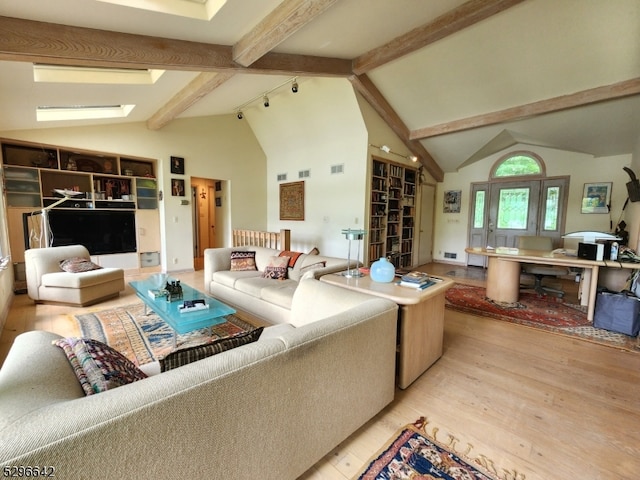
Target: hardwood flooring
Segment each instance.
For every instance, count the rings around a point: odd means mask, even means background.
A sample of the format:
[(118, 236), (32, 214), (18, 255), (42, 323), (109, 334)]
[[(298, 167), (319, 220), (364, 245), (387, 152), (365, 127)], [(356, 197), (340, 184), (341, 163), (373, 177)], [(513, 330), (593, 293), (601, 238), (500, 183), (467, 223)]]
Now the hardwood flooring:
[[(449, 433), (457, 439), (456, 449), (462, 453), (472, 444), (471, 455), (483, 455), (492, 461), (502, 476), (508, 471), (509, 479), (543, 480), (558, 479), (636, 479), (640, 470), (640, 354), (627, 352), (522, 326), (447, 310), (445, 316), (444, 355), (407, 390), (398, 390), (393, 402), (306, 473), (302, 479), (348, 479), (403, 426), (425, 415), (430, 423), (428, 429), (438, 427), (438, 439), (447, 442)], [(24, 295), (16, 296), (0, 341), (0, 360), (4, 357), (14, 337), (23, 331), (38, 328), (65, 334), (69, 328), (68, 315), (88, 310), (100, 310), (135, 302), (133, 291), (128, 287), (119, 298), (85, 309), (56, 306), (35, 305)], [(435, 264), (426, 267), (430, 273), (450, 276), (461, 283), (483, 284), (483, 270)], [(202, 271), (175, 275), (181, 280), (194, 286), (202, 284)]]

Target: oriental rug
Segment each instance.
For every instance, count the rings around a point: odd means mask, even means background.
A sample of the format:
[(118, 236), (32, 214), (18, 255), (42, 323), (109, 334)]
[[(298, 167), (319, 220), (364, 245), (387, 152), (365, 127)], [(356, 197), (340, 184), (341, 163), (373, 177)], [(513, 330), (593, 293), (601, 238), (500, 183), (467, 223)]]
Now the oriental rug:
[[(174, 330), (153, 312), (144, 315), (144, 304), (139, 303), (107, 310), (93, 312), (72, 316), (72, 321), (77, 331), (75, 336), (88, 337), (101, 341), (116, 349), (136, 364), (141, 365), (159, 360), (175, 349), (205, 344), (218, 339), (254, 330), (256, 327), (242, 320), (235, 315), (226, 316), (226, 322), (212, 327), (210, 337), (208, 328), (196, 330), (183, 334), (175, 334)], [(173, 346), (174, 334), (176, 346)]]
[(487, 299), (485, 288), (465, 285), (457, 284), (446, 292), (446, 308), (483, 317), (488, 317), (568, 336), (626, 350), (640, 353), (640, 339), (619, 333), (593, 327), (593, 323), (588, 320), (585, 307), (558, 302), (553, 298), (538, 295), (521, 291), (519, 301), (513, 304), (500, 304)]
[(427, 433), (427, 419), (422, 417), (414, 423), (401, 428), (390, 441), (370, 459), (354, 480), (371, 480), (375, 479), (394, 480), (410, 479), (415, 480), (524, 480), (526, 476), (515, 471), (498, 470), (492, 461), (483, 455), (471, 456), (472, 446), (468, 445), (464, 453), (456, 452), (457, 437), (450, 435), (447, 444), (437, 441), (438, 428), (434, 427), (431, 434)]

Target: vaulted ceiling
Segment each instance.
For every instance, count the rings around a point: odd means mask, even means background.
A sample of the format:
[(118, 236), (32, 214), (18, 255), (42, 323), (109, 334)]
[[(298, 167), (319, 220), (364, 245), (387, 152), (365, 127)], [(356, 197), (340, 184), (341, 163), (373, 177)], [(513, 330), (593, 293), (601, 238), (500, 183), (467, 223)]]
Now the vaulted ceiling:
[[(37, 105), (137, 105), (123, 122), (144, 121), (150, 129), (161, 129), (175, 118), (233, 113), (237, 107), (296, 76), (303, 92), (305, 79), (316, 77), (344, 77), (373, 106), (437, 180), (478, 156), (485, 146), (507, 129), (513, 138), (527, 138), (533, 143), (604, 157), (630, 153), (640, 137), (640, 0), (226, 0), (157, 0), (156, 5), (200, 8), (204, 5), (223, 4), (211, 20), (196, 19), (95, 0), (3, 0), (0, 7), (0, 131), (52, 127), (51, 122), (37, 123), (34, 115)], [(36, 83), (33, 79), (33, 63), (135, 69), (157, 68), (167, 70), (154, 85), (125, 85)], [(59, 121), (55, 126), (98, 124), (115, 120)], [(135, 0), (113, 0), (128, 5)]]

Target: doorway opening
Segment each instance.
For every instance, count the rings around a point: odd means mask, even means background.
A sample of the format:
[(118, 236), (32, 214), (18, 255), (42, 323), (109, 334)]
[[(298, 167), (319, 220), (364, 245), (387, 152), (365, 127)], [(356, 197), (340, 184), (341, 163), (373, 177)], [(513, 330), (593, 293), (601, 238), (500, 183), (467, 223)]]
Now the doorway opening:
[(204, 250), (208, 248), (215, 248), (218, 244), (216, 227), (217, 223), (217, 210), (221, 205), (222, 180), (196, 177), (191, 177), (191, 188), (193, 224), (193, 245), (194, 267), (195, 271), (204, 269)]

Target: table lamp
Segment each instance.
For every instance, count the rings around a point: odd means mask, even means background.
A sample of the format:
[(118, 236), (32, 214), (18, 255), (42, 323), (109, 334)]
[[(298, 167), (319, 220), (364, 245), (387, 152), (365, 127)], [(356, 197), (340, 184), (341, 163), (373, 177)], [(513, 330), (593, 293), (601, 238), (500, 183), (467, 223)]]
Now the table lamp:
[[(346, 229), (343, 229), (341, 233), (343, 234), (348, 241), (348, 267), (347, 271), (341, 274), (349, 278), (354, 277), (359, 277), (364, 275), (359, 271), (358, 266), (360, 254), (360, 245), (365, 233), (367, 233), (363, 230), (356, 230), (350, 228)], [(356, 269), (351, 269), (350, 255), (351, 253), (351, 240), (358, 240), (358, 247), (356, 261)]]

